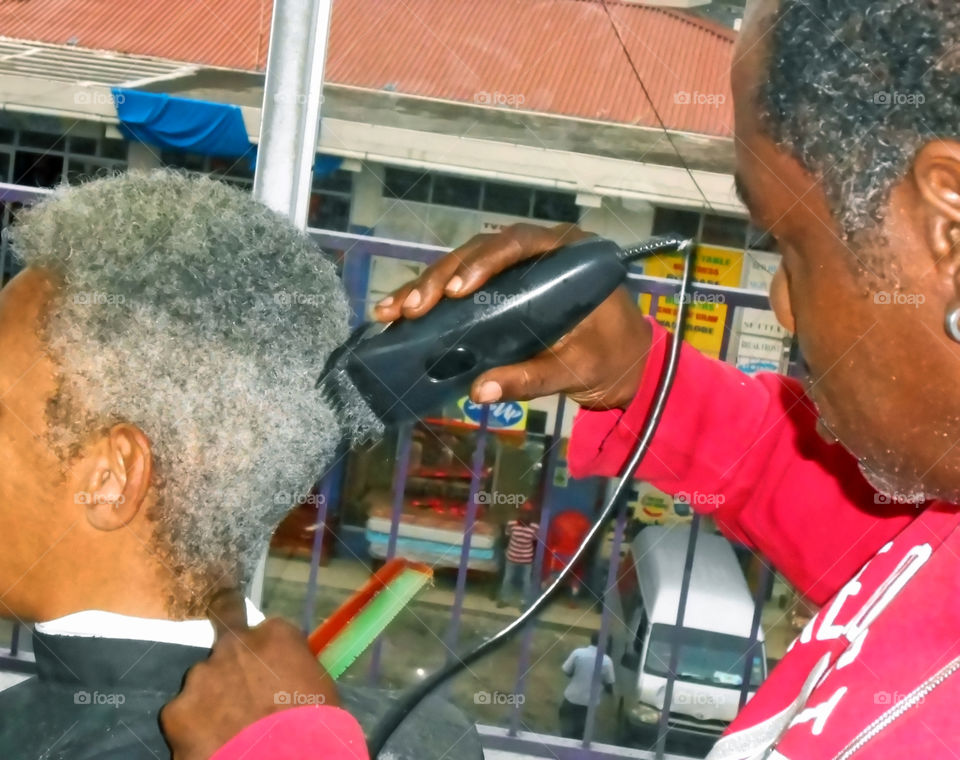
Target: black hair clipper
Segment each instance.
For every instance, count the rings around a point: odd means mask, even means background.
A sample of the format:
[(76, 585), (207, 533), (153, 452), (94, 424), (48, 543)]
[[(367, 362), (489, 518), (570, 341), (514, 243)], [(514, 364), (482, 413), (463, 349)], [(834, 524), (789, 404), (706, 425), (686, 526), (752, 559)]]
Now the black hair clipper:
[(599, 306), (626, 279), (628, 262), (671, 251), (688, 252), (694, 241), (678, 235), (661, 235), (626, 248), (599, 237), (583, 239), (545, 255), (518, 264), (498, 274), (472, 294), (462, 298), (444, 298), (425, 315), (414, 320), (400, 319), (385, 326), (375, 323), (358, 328), (345, 343), (331, 354), (317, 384), (334, 404), (349, 409), (351, 393), (359, 393), (380, 421), (388, 425), (411, 421), (429, 413), (437, 413), (444, 404), (467, 394), (473, 380), (485, 371), (529, 359), (548, 348)]

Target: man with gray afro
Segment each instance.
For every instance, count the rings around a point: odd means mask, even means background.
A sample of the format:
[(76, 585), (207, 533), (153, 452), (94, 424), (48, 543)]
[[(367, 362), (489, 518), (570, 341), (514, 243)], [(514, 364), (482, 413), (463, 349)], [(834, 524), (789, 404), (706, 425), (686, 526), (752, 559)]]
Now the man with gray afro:
[[(208, 655), (214, 628), (202, 618), (206, 600), (217, 587), (242, 584), (278, 522), (332, 460), (339, 441), (352, 433), (314, 387), (328, 354), (348, 336), (348, 306), (332, 263), (294, 226), (238, 189), (202, 177), (161, 171), (113, 176), (76, 187), (63, 187), (18, 217), (11, 243), (26, 267), (0, 293), (0, 537), (0, 615), (36, 624), (35, 645), (39, 677), (4, 692), (0, 700), (0, 757), (47, 757), (57, 741), (57, 757), (131, 758), (169, 756), (156, 721), (161, 706), (178, 691), (186, 668)], [(89, 706), (106, 695), (113, 710), (91, 710)]]

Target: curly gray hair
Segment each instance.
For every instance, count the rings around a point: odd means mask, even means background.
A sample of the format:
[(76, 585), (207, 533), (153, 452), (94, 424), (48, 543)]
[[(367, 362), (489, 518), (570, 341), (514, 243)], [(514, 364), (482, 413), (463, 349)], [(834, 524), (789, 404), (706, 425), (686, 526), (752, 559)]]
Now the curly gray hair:
[(138, 425), (152, 442), (157, 478), (157, 538), (169, 567), (198, 579), (227, 570), (244, 579), (277, 523), (331, 461), (344, 431), (342, 419), (313, 387), (327, 356), (348, 334), (348, 305), (333, 265), (299, 230), (240, 190), (204, 177), (163, 170), (119, 175), (56, 190), (52, 196), (22, 213), (11, 235), (12, 246), (25, 265), (53, 273), (60, 287), (43, 331), (52, 356), (62, 371), (58, 396), (49, 407), (52, 438), (65, 452), (75, 449), (85, 436), (121, 421)]

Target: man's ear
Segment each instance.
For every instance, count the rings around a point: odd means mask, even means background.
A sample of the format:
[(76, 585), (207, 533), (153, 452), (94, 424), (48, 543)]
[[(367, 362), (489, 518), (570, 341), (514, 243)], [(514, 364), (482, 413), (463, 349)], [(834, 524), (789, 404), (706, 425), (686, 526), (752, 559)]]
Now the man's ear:
[(84, 475), (85, 491), (78, 492), (75, 497), (76, 503), (84, 505), (87, 521), (95, 528), (106, 531), (115, 530), (128, 524), (142, 507), (148, 493), (152, 474), (152, 451), (150, 443), (145, 434), (134, 425), (124, 423), (113, 426), (97, 446)]
[(960, 142), (952, 140), (935, 140), (925, 144), (918, 153), (915, 159), (912, 172), (915, 183), (927, 207), (928, 226), (927, 231), (927, 243), (944, 266), (953, 266), (945, 259), (955, 253), (960, 253)]

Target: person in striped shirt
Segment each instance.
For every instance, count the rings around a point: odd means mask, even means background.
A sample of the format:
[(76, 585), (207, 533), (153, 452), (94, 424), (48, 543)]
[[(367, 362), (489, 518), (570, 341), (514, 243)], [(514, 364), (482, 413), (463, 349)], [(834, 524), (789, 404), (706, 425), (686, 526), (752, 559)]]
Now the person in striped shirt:
[(530, 602), (533, 580), (533, 563), (539, 530), (534, 508), (529, 500), (522, 505), (517, 518), (508, 522), (506, 528), (508, 540), (503, 578), (498, 600), (498, 607), (505, 607), (514, 600), (517, 587), (522, 586), (522, 603)]

